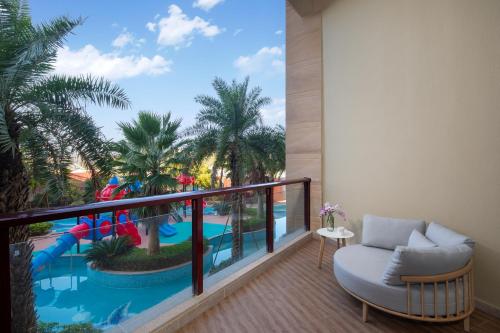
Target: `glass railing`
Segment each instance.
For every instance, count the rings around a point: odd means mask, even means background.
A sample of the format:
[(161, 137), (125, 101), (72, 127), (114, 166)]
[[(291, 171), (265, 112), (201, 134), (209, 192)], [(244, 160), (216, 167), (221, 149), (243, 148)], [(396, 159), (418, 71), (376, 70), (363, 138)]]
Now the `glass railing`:
[[(47, 220), (51, 224), (34, 224), (30, 227), (31, 235), (26, 241), (12, 244), (0, 244), (8, 258), (11, 274), (7, 277), (10, 281), (12, 316), (8, 318), (17, 329), (23, 325), (23, 331), (54, 332), (66, 331), (97, 332), (123, 328), (127, 331), (138, 329), (161, 314), (192, 297), (232, 273), (272, 251), (308, 229), (307, 215), (309, 179), (280, 182), (200, 192), (194, 192), (124, 200), (0, 217), (0, 233), (8, 233), (6, 226), (22, 225)], [(25, 318), (37, 318), (36, 328)]]

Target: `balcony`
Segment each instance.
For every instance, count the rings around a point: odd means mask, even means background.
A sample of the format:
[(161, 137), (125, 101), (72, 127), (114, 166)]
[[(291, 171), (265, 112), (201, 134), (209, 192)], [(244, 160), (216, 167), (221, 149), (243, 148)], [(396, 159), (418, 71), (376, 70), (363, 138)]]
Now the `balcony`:
[[(194, 317), (194, 310), (202, 308), (201, 304), (208, 299), (213, 302), (261, 271), (293, 249), (293, 245), (309, 239), (309, 203), (310, 179), (291, 180), (206, 191), (187, 192), (103, 202), (85, 205), (17, 213), (0, 217), (1, 251), (2, 262), (14, 272), (28, 262), (33, 274), (33, 292), (40, 330), (53, 324), (61, 328), (68, 324), (80, 323), (83, 331), (94, 329), (113, 332), (153, 330), (177, 325), (175, 314), (181, 309), (185, 320)], [(45, 221), (53, 222), (51, 233), (43, 236), (33, 235), (28, 242), (9, 244), (9, 228)], [(29, 291), (15, 280), (10, 280), (9, 269), (2, 269), (2, 280), (2, 293), (13, 296), (2, 313), (5, 324), (11, 320), (9, 305), (13, 302), (22, 302), (31, 296)], [(143, 207), (157, 207), (164, 213), (146, 218), (135, 216)], [(158, 238), (158, 253), (150, 255), (152, 242)]]

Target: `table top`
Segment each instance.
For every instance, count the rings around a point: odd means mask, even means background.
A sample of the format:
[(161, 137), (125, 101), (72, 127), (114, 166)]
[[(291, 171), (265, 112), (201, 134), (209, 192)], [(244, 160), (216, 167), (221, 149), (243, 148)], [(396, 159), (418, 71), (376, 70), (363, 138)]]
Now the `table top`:
[(329, 238), (341, 239), (345, 239), (350, 238), (354, 236), (353, 232), (345, 228), (342, 234), (336, 227), (333, 231), (328, 231), (327, 228), (322, 228), (317, 230), (317, 233), (321, 236)]

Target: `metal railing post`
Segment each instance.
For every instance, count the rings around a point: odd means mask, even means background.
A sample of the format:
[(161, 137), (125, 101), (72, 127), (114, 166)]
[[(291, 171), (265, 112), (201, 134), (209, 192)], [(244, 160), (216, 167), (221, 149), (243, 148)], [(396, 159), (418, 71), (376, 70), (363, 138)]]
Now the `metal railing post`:
[[(77, 242), (77, 254), (80, 254), (80, 239), (78, 239)], [(80, 225), (80, 216), (78, 216), (77, 219), (77, 225)]]
[(115, 239), (116, 237), (116, 211), (113, 210), (112, 215), (112, 238)]
[(92, 225), (92, 242), (94, 243), (96, 240), (96, 215), (94, 212), (93, 216)]
[(310, 231), (310, 188), (311, 180), (309, 179), (304, 181), (304, 221), (305, 229), (306, 231)]
[(1, 302), (0, 311), (0, 321), (3, 327), (8, 328), (9, 333), (12, 327), (11, 308), (11, 294), (10, 271), (10, 253), (9, 232), (9, 228), (0, 228), (0, 267), (2, 268), (0, 271), (0, 280), (2, 281), (0, 284), (0, 295), (5, 296), (5, 300)]
[(203, 291), (203, 198), (197, 198), (192, 200), (192, 275), (193, 295), (200, 295)]
[(269, 188), (266, 188), (266, 230), (266, 234), (267, 252), (271, 254), (274, 250), (274, 224), (273, 201), (273, 187)]

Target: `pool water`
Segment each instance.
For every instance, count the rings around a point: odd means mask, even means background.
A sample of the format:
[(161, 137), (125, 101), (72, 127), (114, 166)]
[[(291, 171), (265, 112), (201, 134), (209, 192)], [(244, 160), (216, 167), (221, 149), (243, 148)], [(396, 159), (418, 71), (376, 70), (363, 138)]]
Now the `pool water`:
[(58, 264), (52, 266), (50, 271), (40, 275), (35, 282), (34, 290), (36, 295), (36, 306), (39, 319), (44, 322), (57, 322), (67, 324), (81, 322), (91, 322), (97, 326), (105, 327), (109, 316), (119, 307), (129, 303), (128, 313), (124, 313), (123, 320), (144, 310), (162, 301), (166, 298), (190, 286), (190, 279), (179, 280), (164, 285), (134, 289), (124, 289), (108, 288), (101, 285), (97, 285), (88, 279), (86, 266), (81, 257), (73, 257), (71, 265), (60, 258)]
[[(192, 235), (192, 222), (181, 222), (173, 225), (177, 231), (176, 235), (168, 237), (160, 236), (160, 242), (167, 244), (175, 244), (180, 243), (189, 239)], [(203, 225), (203, 236), (206, 238), (212, 238), (215, 236), (223, 234), (225, 229), (225, 233), (231, 233), (231, 228), (228, 224), (227, 229), (224, 224), (219, 224), (204, 222)]]
[[(36, 306), (40, 321), (47, 322), (56, 322), (66, 324), (82, 322), (91, 322), (97, 327), (108, 329), (110, 316), (120, 308), (128, 308), (128, 311), (124, 311), (122, 321), (141, 312), (190, 287), (191, 283), (191, 276), (160, 285), (137, 288), (122, 289), (106, 287), (88, 279), (87, 268), (82, 256), (68, 255), (77, 253), (75, 246), (64, 256), (59, 258), (47, 268), (36, 276), (34, 287), (36, 298)], [(218, 237), (224, 233), (225, 225), (205, 222), (203, 226), (205, 238), (212, 239), (211, 243), (214, 247), (213, 259), (216, 265), (231, 257), (231, 230), (229, 225), (226, 230), (224, 237)], [(175, 244), (186, 240), (191, 237), (192, 222), (182, 222), (174, 225), (178, 232), (174, 237), (160, 237), (161, 243)], [(284, 205), (276, 205), (274, 211), (276, 220), (275, 233), (275, 239), (279, 240), (286, 232), (286, 209)], [(245, 240), (244, 249), (245, 256), (249, 255), (260, 249), (265, 248), (265, 238)], [(56, 222), (53, 228), (70, 228), (75, 225), (76, 219), (71, 225), (69, 219)], [(81, 251), (85, 250), (91, 244), (81, 244)]]

